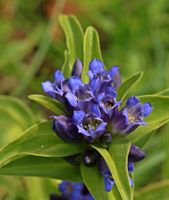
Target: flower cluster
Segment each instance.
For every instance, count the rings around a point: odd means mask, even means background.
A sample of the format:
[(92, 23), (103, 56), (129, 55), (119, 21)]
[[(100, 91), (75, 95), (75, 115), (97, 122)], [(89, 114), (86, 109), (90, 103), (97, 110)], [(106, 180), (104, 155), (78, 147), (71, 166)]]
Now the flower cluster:
[(50, 196), (50, 200), (94, 200), (93, 198), (83, 183), (77, 183), (65, 181), (64, 181), (60, 183), (58, 187), (60, 192), (61, 192), (61, 195), (51, 194)]
[[(54, 116), (53, 130), (65, 141), (74, 142), (82, 140), (88, 143), (98, 143), (103, 147), (107, 148), (110, 144), (114, 135), (126, 135), (132, 132), (140, 125), (146, 125), (143, 117), (147, 117), (152, 110), (151, 104), (147, 102), (148, 103), (141, 104), (138, 98), (134, 96), (127, 99), (126, 103), (122, 108), (121, 102), (116, 100), (117, 94), (117, 89), (121, 84), (121, 80), (118, 66), (114, 66), (107, 70), (104, 69), (104, 65), (100, 60), (95, 59), (90, 62), (88, 71), (89, 81), (88, 83), (83, 83), (81, 79), (82, 70), (83, 68), (80, 59), (76, 61), (72, 71), (72, 74), (70, 78), (65, 79), (62, 73), (58, 69), (55, 73), (54, 82), (46, 81), (42, 83), (43, 90), (53, 98), (58, 100), (64, 104), (70, 115), (67, 115)], [(106, 191), (110, 191), (114, 183), (111, 173), (103, 159), (100, 157), (99, 166), (100, 171), (104, 178)], [(128, 167), (130, 172), (133, 171), (133, 164), (131, 164), (144, 158), (144, 152), (134, 145), (132, 145), (130, 150)], [(84, 160), (86, 161), (90, 161), (87, 155)]]

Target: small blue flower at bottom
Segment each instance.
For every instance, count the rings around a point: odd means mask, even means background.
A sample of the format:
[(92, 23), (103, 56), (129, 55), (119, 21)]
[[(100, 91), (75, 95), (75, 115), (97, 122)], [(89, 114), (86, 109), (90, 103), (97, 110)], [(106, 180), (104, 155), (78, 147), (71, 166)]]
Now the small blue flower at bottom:
[(58, 186), (58, 187), (61, 193), (61, 195), (51, 194), (50, 196), (50, 200), (94, 200), (94, 199), (89, 192), (84, 184), (82, 183), (74, 182), (65, 181), (61, 182)]

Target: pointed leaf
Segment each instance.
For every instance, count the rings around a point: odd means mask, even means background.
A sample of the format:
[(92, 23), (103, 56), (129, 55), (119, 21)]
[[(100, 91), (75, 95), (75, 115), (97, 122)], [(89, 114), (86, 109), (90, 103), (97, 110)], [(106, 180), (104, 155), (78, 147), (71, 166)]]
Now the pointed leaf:
[(51, 111), (58, 115), (65, 114), (66, 112), (65, 108), (64, 107), (60, 102), (55, 99), (51, 98), (47, 96), (41, 95), (29, 95), (28, 98), (32, 100), (37, 102), (45, 107)]
[(21, 156), (25, 154), (26, 154), (49, 157), (62, 157), (71, 155), (76, 154), (83, 151), (84, 149), (82, 144), (78, 143), (71, 143), (65, 142), (58, 137), (52, 130), (52, 126), (51, 122), (44, 122), (46, 123), (41, 123), (32, 127), (25, 131), (25, 134), (18, 138), (14, 141), (9, 144), (5, 147), (0, 150), (0, 162), (1, 164), (15, 157)]
[(167, 200), (169, 196), (169, 180), (164, 180), (166, 181), (163, 181), (149, 185), (140, 190), (141, 191), (136, 192), (135, 196), (135, 200), (143, 200), (141, 199), (148, 200), (157, 200), (155, 199)]
[(111, 196), (112, 194), (112, 199), (115, 200), (123, 200), (118, 190), (116, 185), (114, 185), (111, 192), (112, 193)]
[(65, 58), (64, 63), (62, 67), (62, 71), (64, 75), (64, 77), (68, 78), (70, 76), (71, 72), (71, 68), (68, 67), (70, 67), (69, 64), (70, 60), (70, 56), (67, 50), (64, 51), (64, 56)]
[(118, 100), (123, 101), (126, 96), (128, 93), (130, 89), (131, 88), (138, 82), (140, 81), (143, 75), (143, 72), (138, 72), (136, 73), (130, 77), (125, 81), (123, 82), (121, 86), (117, 89), (117, 95), (118, 93), (117, 98)]
[(150, 102), (153, 108), (153, 111), (152, 112), (146, 119), (147, 122), (152, 121), (158, 121), (167, 117), (169, 117), (169, 97), (165, 96), (155, 95), (146, 95), (142, 96), (139, 96), (139, 98), (141, 101), (142, 102)]
[(82, 80), (85, 82), (89, 81), (88, 80), (87, 71), (88, 73), (89, 68), (89, 64), (92, 59), (96, 58), (102, 61), (103, 61), (100, 48), (100, 43), (98, 34), (96, 30), (92, 27), (88, 27), (86, 30), (84, 37), (84, 66), (82, 76)]
[(163, 95), (168, 96), (169, 94), (169, 88), (167, 88), (157, 93), (153, 94), (154, 95)]
[(7, 164), (6, 164), (0, 168), (0, 175), (23, 176), (29, 176), (44, 177), (51, 178), (68, 180), (75, 181), (82, 181), (79, 168), (72, 165), (67, 162), (62, 158), (53, 158), (47, 157), (49, 158), (34, 156), (25, 156), (25, 157), (15, 160)]
[(20, 100), (14, 97), (10, 96), (0, 95), (0, 111), (6, 112), (8, 114), (16, 121), (16, 123), (20, 125), (23, 129), (24, 130), (29, 127), (33, 125), (35, 123), (35, 119), (33, 114), (29, 108)]
[(83, 60), (83, 30), (79, 22), (76, 17), (72, 15), (68, 16), (64, 15), (60, 15), (59, 20), (62, 27), (64, 31), (66, 38), (66, 42), (69, 56), (70, 56), (69, 64), (65, 70), (64, 70), (65, 72), (67, 68), (67, 73), (66, 75), (70, 76), (72, 68), (76, 59), (79, 58), (82, 62)]

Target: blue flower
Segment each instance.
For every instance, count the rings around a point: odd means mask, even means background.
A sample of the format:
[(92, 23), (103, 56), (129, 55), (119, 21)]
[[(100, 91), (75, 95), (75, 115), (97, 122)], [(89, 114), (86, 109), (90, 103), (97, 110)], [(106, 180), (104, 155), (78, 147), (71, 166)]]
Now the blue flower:
[(94, 78), (95, 77), (100, 77), (103, 81), (107, 82), (111, 82), (115, 88), (118, 88), (121, 84), (121, 77), (119, 72), (119, 68), (117, 66), (113, 66), (110, 70), (106, 71), (104, 68), (104, 64), (99, 60), (98, 59), (94, 59), (90, 62), (89, 67), (89, 71), (88, 73), (90, 80)]
[(61, 71), (60, 73), (60, 70), (57, 70), (54, 75), (55, 80), (54, 83), (52, 83), (49, 81), (42, 82), (42, 87), (45, 92), (50, 96), (53, 98), (55, 98), (61, 100), (64, 93), (62, 86), (63, 80), (64, 82), (64, 77)]
[(140, 161), (145, 158), (145, 152), (141, 150), (138, 146), (134, 145), (131, 145), (129, 156), (129, 162), (136, 162)]
[(132, 162), (128, 162), (128, 170), (129, 172), (133, 172), (134, 170), (134, 164)]
[(76, 126), (73, 122), (71, 118), (61, 115), (62, 116), (53, 116), (54, 120), (53, 125), (53, 129), (57, 135), (61, 138), (66, 141), (77, 141), (79, 138), (78, 130)]
[(107, 123), (102, 121), (101, 119), (96, 117), (92, 115), (86, 115), (84, 111), (74, 111), (73, 120), (77, 127), (78, 128), (78, 132), (84, 136), (86, 136), (83, 138), (85, 138), (89, 141), (93, 141), (95, 139), (100, 137), (105, 131), (105, 130)]
[(146, 122), (144, 121), (144, 117), (147, 117), (150, 113), (152, 111), (152, 107), (150, 103), (141, 104), (139, 100), (139, 99), (134, 96), (129, 98), (128, 99), (125, 106), (119, 111), (117, 107), (116, 106), (114, 114), (112, 117), (112, 133), (123, 134), (128, 134), (135, 130), (138, 126), (142, 125), (146, 125)]
[(102, 157), (100, 157), (100, 159), (98, 161), (98, 167), (100, 172), (104, 179), (104, 183), (105, 189), (107, 192), (111, 191), (112, 188), (115, 183), (113, 179), (112, 175), (106, 163)]
[(71, 76), (77, 77), (81, 78), (83, 67), (81, 62), (78, 58), (75, 62), (74, 66), (73, 67)]
[[(65, 79), (62, 73), (58, 69), (55, 73), (54, 78), (54, 82), (46, 81), (42, 83), (43, 90), (49, 95), (63, 103), (68, 111), (68, 116), (60, 115), (62, 116), (53, 116), (54, 121), (53, 125), (53, 129), (59, 137), (66, 141), (71, 142), (85, 141), (87, 143), (99, 143), (102, 147), (107, 148), (113, 141), (114, 135), (124, 136), (131, 133), (139, 126), (145, 126), (146, 124), (144, 118), (148, 116), (153, 109), (149, 102), (142, 104), (138, 98), (134, 96), (128, 98), (125, 105), (121, 108), (120, 107), (122, 102), (117, 101), (117, 89), (121, 84), (121, 77), (119, 71), (119, 67), (115, 66), (111, 67), (109, 70), (105, 70), (104, 65), (99, 59), (93, 59), (89, 64), (89, 69), (88, 73), (89, 79), (89, 83), (83, 83), (81, 79), (82, 71), (83, 67), (79, 59), (77, 59), (72, 69), (71, 77)], [(105, 161), (96, 154), (86, 150), (81, 156), (84, 163), (88, 166), (98, 163), (99, 170), (104, 179), (105, 187), (105, 191), (110, 191), (115, 183), (110, 171)], [(138, 147), (133, 144), (131, 147), (128, 158), (128, 167), (129, 175), (134, 171), (134, 163), (141, 160), (145, 157), (145, 153)], [(77, 196), (81, 193), (72, 193), (76, 187), (73, 184), (66, 184), (61, 186), (63, 187), (71, 189), (71, 194)], [(133, 180), (129, 177), (131, 186), (133, 185)], [(74, 160), (74, 157), (70, 158)]]
[(90, 62), (89, 66), (89, 70), (88, 74), (91, 80), (94, 76), (96, 76), (101, 74), (106, 71), (104, 69), (104, 65), (100, 60), (96, 59), (94, 59)]
[(66, 181), (64, 181), (60, 183), (58, 187), (61, 193), (61, 195), (57, 195), (53, 194), (50, 196), (50, 200), (94, 200), (93, 198), (83, 183), (77, 183)]

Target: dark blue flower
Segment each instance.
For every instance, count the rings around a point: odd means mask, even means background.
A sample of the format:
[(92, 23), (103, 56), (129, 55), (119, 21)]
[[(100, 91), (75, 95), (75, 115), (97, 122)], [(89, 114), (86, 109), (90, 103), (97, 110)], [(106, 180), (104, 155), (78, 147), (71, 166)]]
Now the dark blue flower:
[(99, 77), (102, 81), (109, 82), (113, 83), (113, 85), (116, 89), (117, 88), (121, 85), (121, 77), (119, 72), (119, 68), (117, 66), (113, 66), (110, 70), (106, 71), (104, 68), (104, 64), (99, 60), (98, 59), (94, 59), (90, 62), (89, 67), (89, 71), (88, 73), (90, 80), (94, 78), (95, 77)]
[(148, 116), (152, 110), (152, 107), (150, 103), (141, 104), (138, 98), (137, 98), (133, 96), (133, 97), (128, 98), (128, 99), (125, 106), (119, 111), (117, 107), (116, 106), (114, 114), (112, 117), (112, 131), (113, 133), (122, 134), (126, 134), (130, 133), (135, 130), (138, 126), (142, 125), (146, 125), (146, 122), (144, 121), (144, 117)]
[(89, 66), (89, 70), (88, 74), (91, 80), (94, 76), (96, 76), (100, 74), (105, 71), (104, 69), (104, 65), (101, 61), (97, 59), (93, 59), (90, 63)]
[(61, 195), (56, 195), (52, 194), (50, 197), (50, 200), (94, 200), (94, 199), (89, 192), (86, 187), (83, 183), (78, 183), (66, 181), (64, 181), (60, 183), (58, 187), (61, 193)]
[(115, 183), (112, 176), (110, 171), (106, 163), (102, 157), (100, 157), (100, 159), (98, 161), (98, 167), (100, 172), (104, 179), (104, 182), (105, 190), (109, 192), (109, 190), (110, 192), (112, 188)]
[(131, 145), (131, 147), (129, 155), (129, 162), (136, 162), (140, 161), (145, 158), (145, 152), (141, 150), (138, 146), (134, 145)]
[(89, 167), (94, 166), (97, 162), (99, 155), (97, 151), (93, 150), (90, 149), (90, 150), (85, 151), (83, 155), (82, 156), (82, 160), (85, 165)]
[(82, 85), (82, 82), (80, 78), (76, 77), (72, 77), (66, 81), (64, 87), (66, 88), (65, 97), (68, 103), (69, 103), (68, 108), (70, 104), (71, 108), (74, 107), (76, 107), (78, 102), (77, 99), (78, 101), (76, 94), (76, 93)]
[(134, 170), (134, 164), (132, 162), (128, 162), (128, 170), (129, 172), (133, 172)]
[(104, 133), (107, 123), (102, 121), (101, 119), (96, 117), (92, 115), (86, 115), (84, 111), (74, 111), (73, 120), (77, 127), (78, 128), (78, 132), (84, 136), (88, 141), (92, 141), (97, 138), (98, 138)]
[[(53, 129), (59, 137), (68, 142), (75, 142), (83, 140), (88, 143), (99, 143), (102, 147), (107, 148), (113, 141), (114, 135), (121, 135), (125, 136), (135, 130), (139, 126), (147, 124), (143, 119), (149, 115), (153, 108), (149, 102), (142, 104), (138, 98), (134, 96), (128, 98), (125, 105), (120, 109), (121, 102), (117, 101), (117, 89), (121, 84), (121, 78), (118, 66), (112, 66), (109, 70), (105, 70), (104, 65), (100, 60), (94, 59), (90, 62), (88, 76), (89, 74), (89, 82), (84, 84), (81, 79), (82, 71), (83, 67), (79, 59), (77, 59), (74, 65), (70, 78), (65, 79), (62, 73), (58, 70), (55, 72), (54, 83), (47, 81), (42, 83), (43, 90), (49, 95), (63, 103), (67, 109), (69, 114), (68, 116), (53, 116), (54, 120)], [(88, 166), (98, 163), (99, 170), (104, 178), (105, 188), (106, 191), (110, 191), (115, 183), (110, 171), (106, 163), (103, 158), (99, 158), (94, 154), (87, 151), (82, 154), (82, 161)], [(141, 160), (145, 157), (145, 153), (135, 145), (132, 145), (128, 157), (128, 167), (129, 175), (130, 176), (134, 169), (134, 163)], [(76, 187), (73, 185), (64, 183), (60, 188), (62, 191), (61, 187), (66, 188), (70, 191), (74, 198), (80, 194), (78, 188), (78, 192), (74, 192)], [(133, 180), (129, 176), (131, 187), (133, 184)], [(65, 195), (70, 193), (65, 192)], [(69, 197), (63, 196), (65, 198)]]
[(71, 118), (61, 115), (62, 116), (53, 116), (54, 120), (53, 125), (53, 129), (57, 135), (61, 138), (66, 141), (75, 141), (79, 139), (79, 137), (78, 130), (76, 126), (73, 122)]
[(49, 81), (42, 82), (42, 87), (45, 92), (50, 96), (53, 98), (55, 98), (61, 100), (62, 100), (62, 97), (64, 93), (62, 86), (62, 82), (64, 81), (64, 77), (62, 73), (62, 72), (59, 71), (61, 70), (57, 70), (54, 75), (54, 79), (55, 79), (54, 83), (52, 83)]
[(77, 77), (81, 78), (83, 67), (81, 62), (78, 58), (75, 62), (74, 66), (73, 67), (71, 76), (76, 77)]

